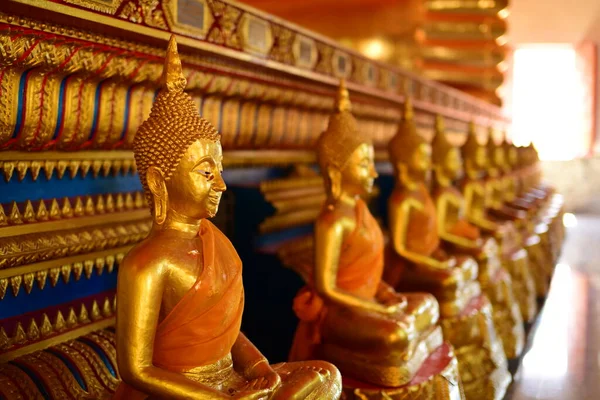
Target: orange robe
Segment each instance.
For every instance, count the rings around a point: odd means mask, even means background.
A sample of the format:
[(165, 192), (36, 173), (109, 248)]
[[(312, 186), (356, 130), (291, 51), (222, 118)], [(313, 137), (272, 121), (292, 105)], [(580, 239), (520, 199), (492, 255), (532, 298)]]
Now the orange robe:
[[(202, 240), (203, 260), (203, 267), (195, 283), (157, 327), (154, 345), (153, 364), (157, 367), (176, 372), (184, 372), (197, 367), (212, 364), (227, 357), (239, 334), (244, 304), (244, 294), (242, 278), (242, 263), (234, 247), (224, 234), (208, 220), (203, 220), (199, 234)], [(113, 398), (127, 400), (145, 399), (147, 395), (136, 390), (122, 382), (119, 386)]]
[[(337, 287), (356, 296), (367, 299), (373, 299), (377, 292), (382, 277), (384, 262), (384, 242), (381, 230), (377, 222), (371, 214), (367, 206), (362, 200), (358, 200), (356, 207), (356, 229), (344, 239), (340, 256), (336, 282)], [(327, 312), (327, 305), (314, 289), (312, 279), (305, 287), (301, 289), (295, 298), (293, 308), (300, 321), (296, 331), (290, 355), (290, 361), (299, 361), (315, 358), (316, 347), (321, 342), (321, 328)]]

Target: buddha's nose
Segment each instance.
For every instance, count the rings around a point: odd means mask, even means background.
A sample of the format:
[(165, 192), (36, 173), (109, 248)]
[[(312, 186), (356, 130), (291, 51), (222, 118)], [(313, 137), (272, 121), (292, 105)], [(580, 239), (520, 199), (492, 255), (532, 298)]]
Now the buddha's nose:
[(215, 182), (215, 183), (213, 187), (214, 190), (220, 192), (222, 192), (226, 190), (227, 188), (223, 178), (221, 174), (220, 173), (216, 175)]

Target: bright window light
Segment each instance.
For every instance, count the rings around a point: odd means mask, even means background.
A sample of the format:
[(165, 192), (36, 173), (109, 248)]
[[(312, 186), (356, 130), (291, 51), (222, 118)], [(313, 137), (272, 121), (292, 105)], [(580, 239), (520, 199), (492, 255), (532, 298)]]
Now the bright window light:
[(512, 111), (513, 119), (512, 136), (515, 143), (519, 145), (526, 145), (533, 141), (542, 160), (567, 160), (586, 155), (589, 139), (586, 124), (586, 89), (583, 73), (580, 67), (577, 53), (573, 45), (558, 45), (534, 45), (519, 47), (514, 54), (513, 87), (512, 99), (513, 103)]
[(577, 219), (575, 215), (571, 213), (565, 213), (563, 216), (563, 225), (568, 228), (577, 226)]

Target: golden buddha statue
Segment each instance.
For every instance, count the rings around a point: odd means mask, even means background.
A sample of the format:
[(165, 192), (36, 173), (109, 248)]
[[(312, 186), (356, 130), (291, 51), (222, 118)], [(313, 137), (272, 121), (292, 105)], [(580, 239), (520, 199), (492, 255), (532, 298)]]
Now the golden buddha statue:
[[(513, 279), (513, 287), (521, 309), (522, 316), (525, 322), (532, 322), (537, 313), (537, 292), (532, 270), (538, 268), (536, 264), (531, 265), (530, 261), (539, 262), (539, 238), (535, 238), (533, 231), (533, 225), (526, 212), (509, 207), (505, 201), (506, 180), (503, 171), (503, 166), (505, 161), (504, 148), (496, 143), (493, 136), (493, 131), (490, 127), (486, 148), (487, 156), (485, 185), (487, 193), (486, 204), (487, 217), (492, 221), (504, 226), (506, 230), (503, 234), (504, 245), (505, 265)], [(506, 238), (510, 238), (510, 243), (506, 242)], [(532, 250), (530, 254), (525, 250)]]
[[(436, 134), (432, 143), (432, 157), (434, 169), (434, 198), (436, 206), (439, 236), (450, 251), (469, 254), (476, 257), (479, 264), (479, 272), (478, 279), (483, 290), (492, 304), (494, 325), (497, 335), (501, 338), (506, 357), (510, 359), (515, 358), (521, 353), (524, 345), (524, 327), (519, 305), (514, 296), (511, 276), (502, 265), (497, 242), (491, 233), (498, 231), (498, 225), (486, 218), (485, 208), (486, 192), (483, 170), (486, 162), (486, 155), (473, 134), (469, 135), (465, 145), (470, 147), (467, 158), (463, 159), (460, 151), (448, 141), (440, 118), (436, 126)], [(455, 182), (463, 177), (462, 193), (454, 187)]]
[(449, 255), (441, 246), (436, 208), (427, 186), (427, 179), (431, 169), (431, 146), (416, 131), (411, 103), (409, 98), (405, 104), (404, 117), (397, 132), (388, 145), (389, 156), (395, 172), (396, 184), (388, 202), (388, 210), (391, 241), (394, 252), (386, 266), (386, 281), (401, 291), (421, 290), (434, 294), (440, 305), (442, 326), (445, 338), (455, 347), (459, 364), (459, 368), (467, 399), (502, 399), (511, 379), (502, 345), (496, 334), (492, 319), (492, 311), (489, 301), (481, 292), (480, 284), (477, 280), (478, 266), (474, 258), (461, 253)]
[(122, 380), (113, 398), (131, 400), (149, 398), (194, 399), (337, 399), (341, 394), (340, 374), (334, 366), (326, 362), (286, 363), (271, 365), (240, 331), (244, 301), (241, 262), (232, 244), (208, 219), (216, 214), (222, 193), (226, 188), (222, 175), (222, 153), (219, 134), (209, 122), (199, 116), (197, 107), (190, 96), (183, 92), (187, 81), (183, 76), (175, 39), (171, 36), (163, 72), (163, 87), (156, 98), (149, 118), (140, 126), (134, 141), (134, 155), (140, 178), (155, 221), (150, 235), (131, 250), (120, 265), (117, 292), (117, 361)]
[(524, 279), (529, 275), (531, 282), (526, 284), (526, 288), (535, 288), (535, 293), (528, 296), (545, 297), (548, 291), (552, 270), (551, 254), (547, 245), (548, 239), (548, 228), (546, 224), (539, 222), (533, 213), (535, 209), (532, 204), (517, 197), (516, 188), (516, 180), (509, 162), (510, 152), (505, 144), (505, 139), (500, 143), (495, 143), (491, 130), (487, 146), (490, 156), (490, 166), (488, 170), (488, 184), (490, 188), (491, 206), (489, 210), (491, 215), (502, 221), (512, 221), (517, 228), (522, 239), (522, 244), (528, 255), (529, 267)]
[[(300, 320), (290, 355), (290, 360), (302, 360), (317, 357), (334, 363), (341, 370), (344, 380), (344, 391), (351, 398), (386, 398), (385, 395), (416, 395), (436, 381), (446, 387), (433, 396), (421, 395), (428, 399), (462, 398), (455, 360), (451, 350), (443, 341), (442, 331), (437, 324), (439, 317), (438, 303), (432, 295), (420, 293), (399, 294), (382, 280), (384, 261), (384, 239), (380, 228), (361, 197), (371, 192), (377, 174), (374, 163), (374, 150), (369, 137), (359, 129), (351, 111), (349, 96), (342, 80), (338, 94), (335, 113), (331, 116), (327, 128), (320, 137), (317, 146), (318, 161), (325, 184), (327, 199), (315, 223), (314, 263), (308, 271), (307, 285), (299, 292), (294, 301), (294, 309)], [(442, 376), (456, 375), (453, 386), (437, 378)], [(420, 378), (416, 372), (426, 370)], [(368, 397), (358, 396), (356, 390)]]

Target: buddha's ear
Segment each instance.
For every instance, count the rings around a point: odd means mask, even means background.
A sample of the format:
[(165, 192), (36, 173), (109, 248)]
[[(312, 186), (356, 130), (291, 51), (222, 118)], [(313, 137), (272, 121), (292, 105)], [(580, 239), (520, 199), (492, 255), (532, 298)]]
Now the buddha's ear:
[(153, 198), (153, 204), (154, 208), (153, 213), (156, 223), (160, 225), (165, 221), (167, 213), (168, 203), (168, 195), (164, 176), (160, 168), (151, 165), (146, 172), (146, 179), (148, 187), (152, 194)]
[(331, 165), (327, 167), (327, 176), (330, 182), (330, 195), (333, 200), (337, 200), (341, 197), (342, 187), (342, 175), (340, 169)]

